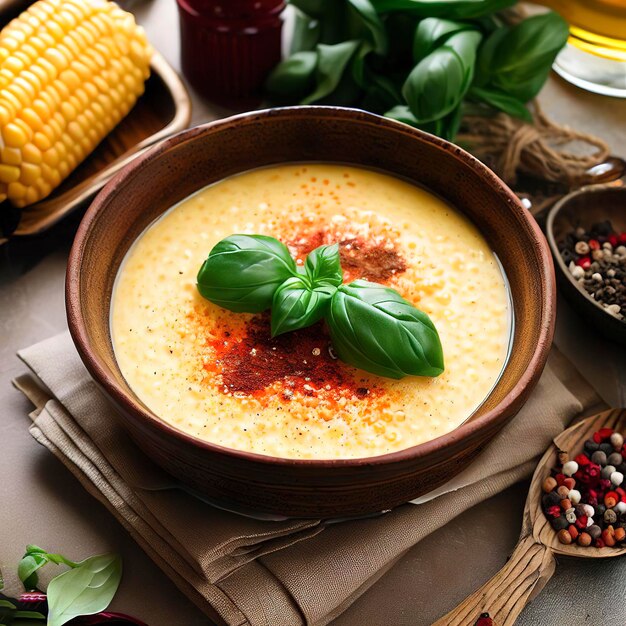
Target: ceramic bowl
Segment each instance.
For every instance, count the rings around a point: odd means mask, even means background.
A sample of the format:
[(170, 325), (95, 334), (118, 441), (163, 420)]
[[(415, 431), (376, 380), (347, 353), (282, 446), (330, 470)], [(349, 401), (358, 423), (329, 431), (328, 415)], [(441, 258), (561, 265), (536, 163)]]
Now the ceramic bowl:
[[(329, 107), (294, 107), (245, 114), (184, 131), (134, 160), (103, 189), (85, 214), (71, 251), (67, 274), (66, 297), (69, 327), (80, 356), (94, 379), (118, 409), (122, 423), (144, 453), (184, 483), (226, 508), (299, 517), (330, 517), (365, 514), (389, 509), (436, 488), (464, 469), (504, 425), (520, 410), (540, 375), (546, 361), (553, 335), (555, 314), (555, 282), (551, 254), (541, 231), (514, 194), (484, 165), (457, 146), (403, 124), (361, 111)], [(277, 458), (229, 449), (194, 438), (165, 423), (142, 404), (125, 381), (117, 365), (110, 338), (109, 311), (115, 275), (127, 251), (144, 229), (167, 209), (200, 188), (237, 173), (272, 164), (317, 161), (338, 162), (380, 170), (422, 185), (445, 199), (473, 221), (498, 255), (510, 283), (515, 319), (511, 356), (499, 381), (480, 409), (455, 431), (415, 447), (373, 458), (340, 460), (298, 460)]]
[(622, 185), (610, 186), (592, 186), (572, 193), (564, 197), (551, 210), (546, 221), (546, 233), (555, 261), (557, 278), (560, 289), (570, 303), (593, 327), (610, 340), (617, 341), (626, 347), (626, 321), (617, 318), (609, 313), (585, 291), (584, 287), (573, 277), (563, 260), (559, 251), (558, 244), (566, 235), (579, 226), (588, 230), (593, 224), (609, 220), (618, 232), (626, 232), (626, 188)]

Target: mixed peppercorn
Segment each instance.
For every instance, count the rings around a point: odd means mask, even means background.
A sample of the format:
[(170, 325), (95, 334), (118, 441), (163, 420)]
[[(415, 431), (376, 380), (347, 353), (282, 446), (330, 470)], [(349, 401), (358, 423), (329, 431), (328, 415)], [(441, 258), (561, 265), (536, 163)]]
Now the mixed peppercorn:
[(583, 452), (570, 461), (567, 452), (559, 451), (558, 464), (544, 481), (542, 501), (543, 510), (553, 529), (557, 532), (559, 542), (566, 545), (576, 542), (579, 546), (612, 547), (626, 540), (626, 492), (622, 487), (626, 470), (626, 448), (623, 435), (605, 427), (594, 433), (593, 437), (585, 442)]
[(567, 235), (559, 245), (559, 250), (562, 258), (574, 278), (579, 281), (587, 293), (604, 307), (607, 312), (622, 320), (626, 320), (626, 232), (617, 233), (609, 220), (593, 225), (589, 231), (579, 227)]

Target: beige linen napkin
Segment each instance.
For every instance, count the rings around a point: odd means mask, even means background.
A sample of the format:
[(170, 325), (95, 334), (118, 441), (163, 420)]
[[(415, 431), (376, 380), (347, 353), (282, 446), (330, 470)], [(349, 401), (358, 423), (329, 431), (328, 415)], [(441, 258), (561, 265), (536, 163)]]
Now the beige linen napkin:
[(598, 397), (560, 353), (553, 351), (540, 382), (523, 410), (493, 441), (471, 467), (438, 490), (385, 515), (337, 523), (314, 520), (258, 520), (223, 511), (183, 491), (136, 447), (113, 417), (113, 409), (98, 390), (79, 359), (67, 332), (18, 353), (32, 371), (14, 382), (35, 404), (30, 432), (76, 475), (86, 489), (106, 506), (177, 586), (213, 619), (231, 626), (322, 626), (329, 623), (391, 567), (414, 544), (468, 508), (531, 474), (538, 455), (574, 416), (597, 405)]

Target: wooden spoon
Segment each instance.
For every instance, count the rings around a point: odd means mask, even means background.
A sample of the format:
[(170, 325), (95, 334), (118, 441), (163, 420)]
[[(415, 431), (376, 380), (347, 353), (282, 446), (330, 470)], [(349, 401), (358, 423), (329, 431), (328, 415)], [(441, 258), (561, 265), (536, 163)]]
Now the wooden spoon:
[(543, 589), (555, 570), (555, 555), (573, 556), (584, 558), (599, 558), (620, 556), (626, 554), (626, 546), (597, 548), (591, 547), (584, 548), (575, 544), (564, 545), (559, 542), (541, 508), (542, 483), (557, 463), (557, 454), (559, 450), (567, 451), (572, 458), (582, 451), (584, 442), (601, 428), (608, 427), (622, 433), (626, 433), (626, 409), (607, 411), (586, 419), (566, 430), (554, 439), (553, 445), (545, 452), (534, 473), (526, 503), (520, 540), (506, 565), (493, 577), (452, 611), (434, 623), (433, 626), (473, 626), (483, 613), (488, 613), (495, 626), (512, 626), (525, 606), (530, 601)]

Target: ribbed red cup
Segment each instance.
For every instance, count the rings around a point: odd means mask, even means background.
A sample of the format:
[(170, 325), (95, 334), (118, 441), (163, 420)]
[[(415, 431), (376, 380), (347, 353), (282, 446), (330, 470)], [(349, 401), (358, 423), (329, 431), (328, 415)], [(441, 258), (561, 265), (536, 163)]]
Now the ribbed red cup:
[(273, 67), (280, 61), (282, 21), (280, 15), (285, 5), (284, 0), (177, 0), (180, 18), (181, 48), (181, 61), (183, 73), (195, 89), (204, 96), (218, 103), (229, 106), (255, 103), (260, 99), (263, 82)]

